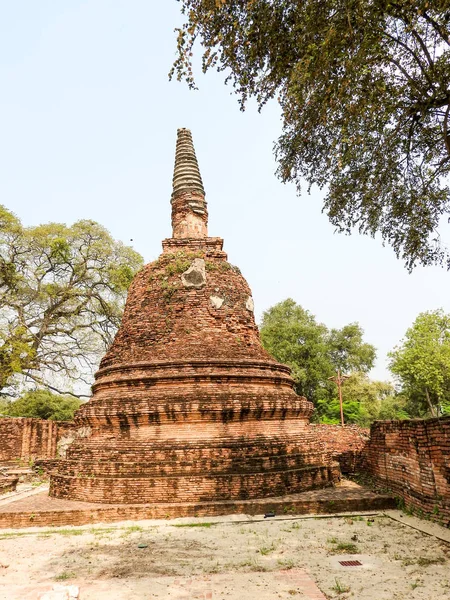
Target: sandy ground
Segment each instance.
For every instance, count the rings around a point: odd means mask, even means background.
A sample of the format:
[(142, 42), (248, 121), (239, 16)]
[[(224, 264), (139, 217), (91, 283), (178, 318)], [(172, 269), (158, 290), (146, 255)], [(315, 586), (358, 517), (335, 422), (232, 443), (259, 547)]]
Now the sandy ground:
[[(264, 600), (321, 598), (312, 592), (311, 578), (327, 598), (367, 600), (439, 600), (450, 599), (450, 545), (383, 515), (327, 518), (283, 517), (264, 520), (242, 515), (221, 519), (185, 519), (65, 528), (5, 531), (0, 530), (0, 600), (36, 600), (41, 592), (51, 589), (55, 581), (80, 586), (80, 600), (189, 599), (237, 600), (250, 599)], [(339, 560), (359, 560), (363, 566), (345, 567), (340, 565)]]

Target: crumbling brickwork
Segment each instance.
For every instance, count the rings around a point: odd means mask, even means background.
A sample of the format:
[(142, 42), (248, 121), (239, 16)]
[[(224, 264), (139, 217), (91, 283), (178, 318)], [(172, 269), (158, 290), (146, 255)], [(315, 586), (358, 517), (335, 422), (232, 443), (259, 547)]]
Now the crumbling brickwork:
[(450, 525), (450, 416), (438, 419), (376, 422), (371, 427), (370, 440), (365, 449), (365, 465), (367, 472), (374, 476), (379, 483), (394, 491), (409, 507), (427, 514), (432, 518), (448, 526)]
[(364, 452), (370, 436), (370, 429), (351, 424), (340, 426), (342, 425), (310, 424), (315, 436), (323, 441), (329, 459), (339, 463), (342, 473), (354, 473), (363, 470)]
[(156, 261), (144, 267), (136, 276), (130, 288), (121, 327), (97, 372), (91, 400), (78, 411), (76, 419), (78, 425), (89, 429), (90, 435), (73, 443), (51, 478), (50, 494), (55, 497), (102, 503), (131, 503), (204, 502), (271, 497), (333, 485), (340, 477), (339, 465), (329, 458), (323, 443), (308, 426), (312, 403), (295, 394), (289, 368), (276, 362), (262, 347), (254, 317), (250, 288), (238, 269), (229, 263), (220, 238), (206, 237), (207, 215), (203, 189), (189, 131), (179, 130), (172, 200), (173, 237), (163, 242), (163, 253)]
[(58, 443), (63, 436), (67, 436), (68, 432), (75, 428), (75, 424), (68, 422), (60, 422), (31, 418), (0, 418), (0, 462), (9, 462), (18, 460), (27, 462), (37, 458), (46, 459), (56, 458)]

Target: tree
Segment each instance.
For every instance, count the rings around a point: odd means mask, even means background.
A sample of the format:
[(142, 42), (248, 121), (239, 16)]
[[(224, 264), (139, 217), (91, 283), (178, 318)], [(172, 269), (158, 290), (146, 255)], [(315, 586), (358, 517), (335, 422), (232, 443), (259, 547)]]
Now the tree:
[[(367, 374), (356, 371), (343, 383), (342, 389), (343, 397), (343, 410), (346, 423), (354, 423), (367, 428), (373, 421), (383, 418), (408, 418), (406, 411), (396, 410), (393, 402), (395, 391), (392, 383), (371, 380)], [(322, 422), (331, 423), (340, 423), (340, 409), (338, 395), (335, 390), (330, 398), (324, 398), (319, 401), (318, 409)]]
[(111, 342), (120, 321), (128, 287), (134, 274), (142, 264), (142, 257), (133, 250), (114, 240), (104, 228), (92, 221), (80, 221), (71, 226), (55, 223), (25, 228), (13, 214), (0, 204), (0, 393), (6, 394), (13, 382), (27, 380), (60, 392), (55, 382), (67, 377), (75, 382), (84, 382), (101, 354)]
[(182, 13), (187, 17), (184, 26), (178, 30), (178, 55), (170, 75), (186, 80), (191, 89), (195, 87), (191, 60), (195, 41), (199, 39), (203, 45), (203, 71), (214, 67), (227, 73), (226, 82), (232, 82), (243, 110), (249, 98), (255, 97), (260, 108), (276, 97), (282, 108), (283, 132), (276, 145), (276, 155), (279, 162), (278, 175), (285, 182), (294, 180), (300, 192), (303, 177), (309, 185), (328, 186), (324, 209), (338, 230), (349, 233), (354, 229), (373, 236), (378, 232), (412, 270), (415, 264), (450, 263), (448, 252), (440, 244), (437, 230), (441, 217), (450, 211), (449, 190), (446, 179), (450, 173), (450, 0), (227, 0), (181, 0)]
[(398, 378), (402, 387), (402, 392), (409, 400), (417, 416), (429, 415), (436, 416), (445, 412), (450, 408), (450, 315), (445, 313), (441, 310), (420, 313), (411, 327), (407, 330), (405, 338), (400, 345), (389, 354), (391, 360), (390, 369)]
[(23, 396), (8, 404), (6, 409), (2, 412), (5, 416), (18, 417), (29, 417), (60, 421), (73, 420), (75, 411), (81, 406), (81, 401), (73, 397), (54, 394), (47, 390), (36, 390), (27, 392)]
[(320, 393), (321, 387), (327, 387), (327, 377), (333, 375), (333, 370), (327, 350), (327, 337), (328, 331), (325, 325), (318, 323), (313, 315), (298, 305), (291, 298), (277, 304), (263, 313), (260, 333), (263, 346), (272, 355), (282, 363), (291, 367), (297, 393), (305, 396), (313, 402)]
[[(334, 408), (330, 408), (330, 404), (337, 396), (335, 386), (329, 379), (338, 369), (366, 373), (372, 368), (376, 354), (374, 347), (363, 341), (363, 331), (356, 322), (339, 329), (329, 330), (324, 324), (318, 323), (312, 314), (298, 305), (290, 298), (264, 312), (261, 325), (261, 339), (265, 349), (281, 362), (291, 367), (297, 393), (305, 396), (314, 403), (320, 416), (332, 418), (335, 412)], [(339, 415), (339, 404), (337, 404), (337, 415)]]
[(400, 394), (393, 394), (383, 399), (377, 418), (379, 420), (400, 420), (409, 419), (414, 415), (409, 412), (408, 402), (406, 398)]

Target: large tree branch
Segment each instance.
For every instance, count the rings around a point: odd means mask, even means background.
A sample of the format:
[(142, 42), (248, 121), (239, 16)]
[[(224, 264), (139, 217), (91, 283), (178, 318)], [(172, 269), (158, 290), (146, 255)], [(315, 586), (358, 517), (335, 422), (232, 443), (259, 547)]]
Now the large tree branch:
[[(433, 82), (429, 75), (425, 66), (420, 58), (414, 50), (401, 40), (390, 34), (386, 31), (380, 30), (380, 34), (390, 39), (390, 40), (404, 48), (407, 52), (411, 54), (419, 67), (422, 73), (427, 80), (430, 87), (434, 90)], [(413, 81), (413, 78), (409, 76), (406, 70), (401, 67), (402, 72), (408, 79)], [(392, 56), (388, 59), (399, 67), (398, 61), (394, 62), (395, 60)]]
[(441, 27), (425, 10), (422, 14), (423, 18), (428, 22), (439, 35), (446, 44), (450, 46), (449, 33), (444, 30)]
[(76, 394), (70, 391), (64, 391), (52, 385), (43, 382), (40, 378), (28, 373), (27, 376), (38, 384), (43, 386), (59, 394), (64, 395), (69, 395), (78, 399), (83, 398), (90, 398), (92, 395), (80, 394)]

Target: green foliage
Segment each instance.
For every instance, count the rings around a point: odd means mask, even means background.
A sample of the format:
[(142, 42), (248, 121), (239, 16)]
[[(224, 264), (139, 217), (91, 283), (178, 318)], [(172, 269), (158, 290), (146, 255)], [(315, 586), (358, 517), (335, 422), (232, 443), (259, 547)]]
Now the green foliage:
[(408, 404), (414, 416), (434, 416), (448, 412), (450, 407), (450, 315), (446, 314), (441, 310), (420, 313), (411, 327), (407, 330), (405, 338), (389, 355), (391, 359), (390, 366), (391, 371), (398, 377), (402, 387), (402, 394), (408, 398)]
[(0, 397), (0, 417), (3, 416), (5, 416), (7, 414), (8, 404), (7, 400), (3, 398)]
[(72, 420), (75, 412), (81, 405), (81, 401), (76, 398), (52, 393), (46, 390), (37, 390), (26, 392), (23, 396), (7, 405), (6, 410), (2, 413), (6, 416), (17, 417), (29, 417), (61, 421)]
[(63, 224), (52, 223), (24, 229), (16, 217), (4, 207), (0, 205), (0, 391), (22, 380), (24, 376), (40, 385), (61, 377), (82, 380), (111, 342), (120, 322), (127, 290), (133, 276), (142, 264), (142, 257), (133, 250), (114, 240), (103, 227), (92, 221), (82, 220), (69, 227)]
[(264, 313), (261, 326), (261, 337), (264, 347), (279, 361), (291, 367), (297, 393), (305, 396), (315, 404), (318, 416), (325, 423), (340, 423), (340, 410), (336, 385), (328, 379), (334, 375), (337, 369), (353, 374), (343, 387), (345, 421), (368, 425), (376, 418), (383, 400), (393, 393), (392, 387), (387, 383), (370, 381), (366, 374), (372, 368), (376, 353), (373, 346), (363, 341), (363, 331), (357, 323), (348, 324), (341, 329), (328, 329), (324, 324), (318, 323), (312, 314), (298, 305), (291, 298), (277, 304)]
[[(404, 419), (409, 417), (402, 401), (395, 396), (395, 391), (392, 383), (372, 380), (365, 374), (360, 372), (354, 372), (342, 385), (344, 419), (346, 423), (355, 423), (367, 428), (373, 421), (383, 419)], [(331, 424), (340, 422), (340, 409), (338, 396), (334, 388), (329, 396), (321, 398), (316, 403), (321, 422)]]
[(400, 420), (409, 419), (414, 415), (409, 412), (408, 402), (406, 398), (400, 394), (395, 394), (384, 399), (381, 404), (377, 419), (382, 420)]
[(362, 233), (381, 236), (405, 262), (409, 269), (418, 263), (450, 262), (448, 255), (440, 246), (436, 230), (442, 215), (449, 212), (450, 138), (448, 134), (450, 107), (450, 25), (448, 0), (251, 0), (180, 0), (186, 24), (178, 31), (178, 55), (171, 73), (195, 88), (191, 61), (195, 41), (201, 41), (203, 48), (203, 71), (214, 68), (227, 73), (226, 81), (232, 83), (243, 110), (249, 98), (256, 98), (260, 108), (271, 99), (277, 99), (282, 109), (283, 132), (277, 143), (278, 175), (282, 180), (295, 182), (299, 190), (303, 179), (310, 185), (327, 186), (325, 209), (331, 222), (340, 230), (348, 233), (355, 228)]
[(290, 366), (296, 385), (296, 391), (314, 401), (321, 392), (321, 388), (328, 385), (326, 382), (328, 377), (333, 375), (334, 369), (327, 351), (327, 339), (328, 331), (325, 325), (318, 323), (313, 315), (290, 299), (286, 299), (264, 312), (261, 325), (261, 339), (265, 349), (281, 362)]

